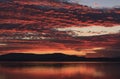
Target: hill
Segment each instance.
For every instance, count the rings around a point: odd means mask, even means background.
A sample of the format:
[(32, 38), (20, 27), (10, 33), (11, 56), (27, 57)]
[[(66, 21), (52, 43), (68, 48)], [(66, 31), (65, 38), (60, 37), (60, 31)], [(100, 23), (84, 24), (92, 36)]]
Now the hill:
[(70, 62), (75, 61), (73, 62), (77, 61), (75, 62), (80, 61), (116, 61), (114, 62), (120, 61), (120, 58), (90, 58), (80, 57), (73, 55), (68, 55), (59, 53), (47, 54), (32, 54), (18, 53), (8, 53), (10, 54), (1, 55), (0, 57), (0, 61), (44, 61), (42, 62), (47, 61), (45, 62), (53, 61), (57, 62), (56, 61), (58, 62), (59, 60), (59, 62), (70, 61)]

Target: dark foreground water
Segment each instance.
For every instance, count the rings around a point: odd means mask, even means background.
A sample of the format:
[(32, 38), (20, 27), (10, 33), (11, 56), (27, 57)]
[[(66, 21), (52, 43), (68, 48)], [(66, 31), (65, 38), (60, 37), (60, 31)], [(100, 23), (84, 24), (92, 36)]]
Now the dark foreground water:
[(14, 62), (8, 62), (4, 63), (2, 61), (0, 64), (0, 79), (120, 79), (120, 63), (107, 63), (103, 62), (105, 63), (99, 62), (100, 63), (94, 62), (85, 62), (71, 63), (73, 62), (69, 63), (49, 63), (31, 62), (27, 63), (29, 62), (20, 63)]

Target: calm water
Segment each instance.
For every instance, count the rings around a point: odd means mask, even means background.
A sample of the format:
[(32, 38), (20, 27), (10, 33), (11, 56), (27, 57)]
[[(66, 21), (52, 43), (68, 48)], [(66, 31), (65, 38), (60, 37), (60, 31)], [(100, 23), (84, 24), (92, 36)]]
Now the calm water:
[(26, 63), (28, 62), (20, 63), (14, 62), (10, 63), (6, 62), (7, 63), (0, 63), (0, 79), (120, 79), (120, 63), (104, 63), (106, 62), (102, 63), (103, 62), (99, 63), (91, 62), (73, 63), (40, 63), (36, 62), (32, 63), (33, 62)]

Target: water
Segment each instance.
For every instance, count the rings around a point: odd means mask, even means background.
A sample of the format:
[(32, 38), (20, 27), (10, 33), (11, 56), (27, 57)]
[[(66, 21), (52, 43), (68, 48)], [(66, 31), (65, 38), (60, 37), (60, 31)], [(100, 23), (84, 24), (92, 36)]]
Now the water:
[(31, 62), (24, 62), (20, 63), (14, 62), (7, 62), (5, 63), (1, 62), (0, 65), (0, 79), (120, 79), (120, 63), (107, 63), (103, 62), (99, 63), (95, 62), (83, 62), (79, 63), (81, 62), (71, 63), (73, 62), (65, 63), (66, 62), (61, 63), (57, 63), (53, 62), (49, 63)]

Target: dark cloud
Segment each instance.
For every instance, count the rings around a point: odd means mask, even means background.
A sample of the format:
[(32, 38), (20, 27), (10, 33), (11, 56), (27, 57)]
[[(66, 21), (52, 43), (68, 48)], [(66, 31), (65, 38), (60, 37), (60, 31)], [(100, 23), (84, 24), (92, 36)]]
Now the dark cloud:
[(92, 53), (94, 54), (90, 53), (89, 53), (85, 56), (88, 57), (120, 57), (120, 50), (118, 49), (105, 49), (103, 50), (99, 50), (95, 51), (98, 53)]
[[(10, 26), (12, 29), (11, 24), (23, 24), (20, 26), (12, 28), (15, 29), (22, 27), (26, 27), (26, 29), (26, 30), (30, 30), (28, 29), (27, 28), (31, 27), (35, 27), (36, 25), (36, 29), (38, 29), (42, 27), (50, 28), (61, 27), (66, 27), (77, 26), (88, 25), (86, 26), (93, 25), (98, 25), (111, 26), (115, 24), (119, 24), (120, 15), (119, 14), (120, 10), (119, 9), (115, 9), (99, 10), (90, 8), (86, 6), (74, 4), (73, 6), (71, 2), (70, 4), (63, 3), (63, 7), (62, 4), (61, 6), (59, 2), (47, 0), (43, 1), (37, 1), (39, 0), (33, 1), (30, 0), (24, 1), (15, 0), (11, 3), (0, 3), (0, 14), (1, 20), (0, 24), (10, 24)], [(6, 29), (8, 28), (10, 27), (6, 27)], [(3, 29), (5, 29), (4, 27)]]

